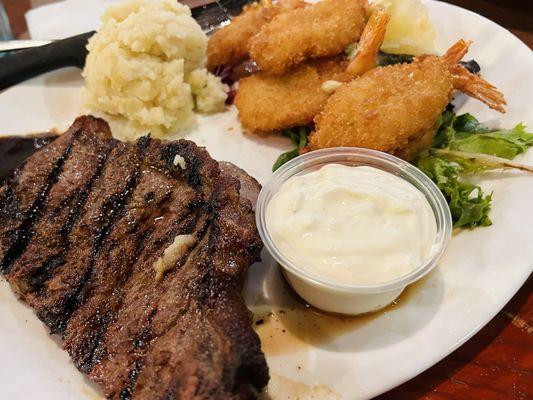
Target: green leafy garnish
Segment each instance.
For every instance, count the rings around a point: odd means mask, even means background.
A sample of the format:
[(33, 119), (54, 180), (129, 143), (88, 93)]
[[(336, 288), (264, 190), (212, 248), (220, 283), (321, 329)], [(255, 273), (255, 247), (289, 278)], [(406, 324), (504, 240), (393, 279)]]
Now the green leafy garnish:
[(405, 54), (392, 54), (379, 51), (378, 55), (377, 64), (379, 66), (385, 66), (397, 64), (402, 63), (410, 63), (414, 60), (414, 56)]
[(518, 155), (524, 152), (533, 145), (533, 135), (526, 132), (524, 124), (518, 124), (514, 128), (507, 130), (494, 130), (490, 131), (485, 126), (481, 124), (470, 114), (465, 114), (458, 116), (453, 115), (453, 113), (446, 111), (443, 115), (441, 124), (436, 136), (434, 147), (441, 148), (449, 148), (450, 150), (475, 153), (487, 154), (508, 159), (512, 159)]
[(415, 165), (433, 180), (442, 192), (448, 201), (455, 227), (473, 227), (491, 225), (489, 214), (491, 206), (492, 194), (485, 195), (481, 187), (465, 181), (464, 177), (471, 174), (494, 169), (504, 169), (511, 168), (533, 172), (533, 168), (509, 161), (533, 146), (533, 134), (526, 132), (524, 124), (519, 124), (508, 130), (491, 130), (479, 122), (476, 118), (469, 114), (456, 116), (453, 112), (445, 111), (439, 119), (437, 131), (433, 146), (425, 152), (415, 161)]
[(275, 171), (284, 164), (290, 160), (296, 157), (300, 154), (300, 150), (304, 148), (307, 144), (307, 137), (310, 130), (306, 127), (300, 127), (298, 128), (283, 130), (282, 135), (291, 139), (294, 149), (284, 153), (280, 155), (272, 167), (272, 171)]
[(448, 202), (455, 228), (467, 226), (471, 228), (478, 226), (486, 226), (491, 224), (488, 214), (491, 207), (492, 194), (485, 195), (479, 186), (464, 182), (459, 179), (463, 173), (461, 166), (453, 162), (430, 153), (420, 158), (416, 164), (429, 178), (433, 180), (444, 195)]
[[(411, 63), (415, 57), (413, 55), (403, 54), (395, 54), (379, 51), (377, 59), (377, 66), (385, 66), (397, 64), (402, 63)], [(350, 60), (354, 58), (357, 54), (358, 48), (358, 43), (356, 42), (349, 45), (345, 50), (346, 57)]]

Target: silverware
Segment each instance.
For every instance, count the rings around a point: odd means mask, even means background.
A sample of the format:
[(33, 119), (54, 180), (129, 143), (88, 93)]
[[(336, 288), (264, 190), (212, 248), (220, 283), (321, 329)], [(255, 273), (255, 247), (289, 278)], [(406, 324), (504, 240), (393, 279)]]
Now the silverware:
[(0, 90), (46, 72), (65, 67), (72, 66), (83, 68), (86, 58), (88, 52), (86, 48), (88, 40), (96, 32), (88, 32), (83, 34), (60, 40), (55, 41), (48, 44), (23, 50), (18, 51), (13, 54), (7, 54), (0, 58)]
[(46, 40), (9, 40), (5, 41), (0, 41), (0, 53), (21, 50), (36, 47), (42, 46), (50, 43), (52, 41)]

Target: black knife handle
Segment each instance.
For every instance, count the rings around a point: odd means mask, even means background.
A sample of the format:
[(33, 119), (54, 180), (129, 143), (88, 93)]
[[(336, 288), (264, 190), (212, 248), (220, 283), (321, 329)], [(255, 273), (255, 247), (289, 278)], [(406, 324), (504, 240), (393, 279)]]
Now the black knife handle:
[(0, 90), (1, 90), (35, 76), (56, 69), (69, 66), (74, 66), (83, 68), (87, 54), (86, 46), (89, 38), (96, 32), (93, 31), (53, 42), (46, 45), (19, 51), (11, 55), (8, 55), (0, 58)]

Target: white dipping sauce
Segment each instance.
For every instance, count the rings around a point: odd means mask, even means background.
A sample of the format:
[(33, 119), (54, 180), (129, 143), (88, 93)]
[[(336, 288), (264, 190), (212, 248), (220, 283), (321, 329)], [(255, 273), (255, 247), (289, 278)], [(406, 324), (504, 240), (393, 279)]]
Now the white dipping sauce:
[(272, 197), (267, 208), (266, 223), (273, 240), (282, 254), (297, 266), (313, 276), (329, 282), (351, 284), (370, 284), (387, 282), (406, 274), (416, 268), (431, 255), (437, 232), (436, 221), (430, 205), (424, 195), (415, 187), (401, 178), (387, 172), (368, 166), (353, 167), (337, 164), (328, 164), (315, 171), (289, 178)]

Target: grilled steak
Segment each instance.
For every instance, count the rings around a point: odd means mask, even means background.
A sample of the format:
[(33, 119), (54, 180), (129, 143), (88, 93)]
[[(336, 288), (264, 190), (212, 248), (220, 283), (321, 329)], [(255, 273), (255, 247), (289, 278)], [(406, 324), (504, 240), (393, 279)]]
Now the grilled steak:
[[(67, 132), (29, 158), (0, 189), (0, 269), (16, 293), (33, 308), (52, 333), (59, 334), (75, 365), (99, 385), (107, 397), (117, 399), (250, 399), (268, 382), (268, 371), (258, 338), (251, 327), (251, 316), (241, 297), (243, 275), (249, 265), (258, 259), (262, 244), (255, 228), (253, 204), (260, 186), (242, 170), (227, 164), (217, 164), (205, 150), (186, 140), (164, 142), (143, 137), (134, 145), (113, 140), (106, 122), (89, 116), (78, 118)], [(188, 244), (168, 259), (166, 249), (180, 237), (188, 237)], [(159, 259), (171, 264), (158, 279), (153, 266)]]
[(232, 176), (236, 178), (240, 181), (240, 195), (245, 198), (249, 200), (255, 213), (255, 208), (258, 196), (261, 189), (261, 185), (252, 177), (245, 172), (245, 171), (231, 163), (222, 161), (218, 163), (222, 173)]

